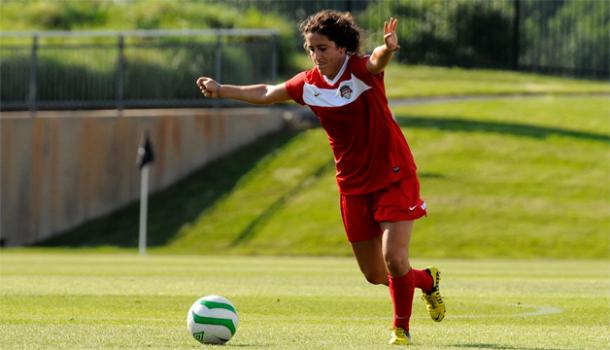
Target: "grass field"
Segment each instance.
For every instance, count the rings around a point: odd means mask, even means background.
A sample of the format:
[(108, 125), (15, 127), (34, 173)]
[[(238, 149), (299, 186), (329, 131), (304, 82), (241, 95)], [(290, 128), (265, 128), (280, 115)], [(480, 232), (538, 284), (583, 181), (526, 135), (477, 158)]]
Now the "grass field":
[[(327, 258), (152, 256), (141, 257), (125, 254), (76, 254), (63, 250), (53, 252), (14, 250), (0, 254), (0, 349), (195, 349), (202, 348), (186, 331), (186, 313), (192, 302), (202, 295), (220, 294), (234, 301), (240, 316), (240, 324), (235, 337), (225, 347), (232, 349), (394, 349), (386, 344), (391, 322), (391, 306), (386, 288), (365, 283), (352, 258)], [(415, 300), (412, 323), (413, 349), (511, 349), (516, 350), (607, 349), (609, 344), (608, 261), (540, 260), (515, 261), (503, 260), (433, 260), (415, 261), (416, 265), (435, 263), (443, 272), (442, 289), (447, 305), (447, 318), (439, 324), (430, 320), (421, 301)]]
[[(386, 344), (391, 320), (391, 306), (386, 288), (365, 284), (350, 253), (341, 222), (331, 153), (323, 130), (316, 128), (304, 131), (271, 135), (194, 173), (190, 177), (151, 197), (149, 204), (149, 257), (136, 257), (138, 204), (129, 205), (44, 243), (52, 247), (0, 250), (0, 349), (202, 349), (186, 332), (186, 311), (202, 295), (221, 294), (234, 302), (240, 314), (239, 332), (226, 348), (265, 349), (392, 349)], [(415, 155), (430, 216), (417, 222), (411, 249), (416, 267), (433, 262), (443, 271), (442, 289), (449, 313), (440, 325), (430, 320), (420, 300), (415, 301), (412, 323), (413, 349), (494, 349), (529, 350), (606, 349), (610, 347), (609, 267), (610, 225), (610, 123), (610, 102), (607, 97), (568, 97), (549, 96), (523, 99), (504, 98), (394, 107), (394, 111)], [(610, 92), (610, 84), (507, 72), (395, 66), (389, 68), (389, 93), (392, 98), (436, 95), (600, 93)], [(308, 257), (242, 256), (246, 255), (303, 255)]]
[[(467, 96), (504, 95), (519, 94), (523, 95), (540, 94), (567, 94), (610, 93), (610, 85), (608, 81), (571, 78), (516, 71), (487, 69), (472, 69), (456, 67), (442, 67), (419, 65), (410, 65), (393, 63), (388, 66), (385, 73), (386, 92), (389, 99), (440, 96)], [(312, 66), (311, 60), (304, 54), (293, 56), (293, 65), (302, 70), (309, 70)], [(292, 76), (286, 76), (286, 80)]]
[(447, 96), (503, 94), (558, 94), (575, 93), (579, 94), (588, 93), (610, 93), (610, 83), (603, 81), (588, 80), (551, 76), (532, 73), (484, 69), (474, 69), (421, 66), (416, 66), (393, 64), (388, 67), (386, 74), (387, 95), (391, 98), (438, 96)]
[[(497, 99), (395, 107), (394, 111), (409, 141), (419, 167), (423, 195), (429, 206), (429, 217), (417, 222), (411, 249), (419, 257), (607, 258), (609, 253), (610, 197), (608, 150), (610, 143), (610, 101), (604, 97), (538, 97), (525, 99)], [(313, 129), (300, 133), (274, 135), (205, 168), (176, 185), (150, 199), (150, 243), (155, 252), (176, 254), (193, 253), (252, 254), (349, 255), (338, 208), (338, 198), (331, 153), (323, 129)], [(134, 204), (111, 215), (89, 223), (47, 243), (56, 246), (89, 247), (136, 247), (138, 206)]]

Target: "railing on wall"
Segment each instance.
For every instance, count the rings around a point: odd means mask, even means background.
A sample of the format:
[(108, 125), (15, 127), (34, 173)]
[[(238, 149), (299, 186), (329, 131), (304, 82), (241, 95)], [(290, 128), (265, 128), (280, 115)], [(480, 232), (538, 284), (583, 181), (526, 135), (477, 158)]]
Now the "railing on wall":
[(225, 83), (276, 82), (278, 71), (278, 31), (263, 29), (213, 29), (209, 30), (147, 30), (125, 31), (86, 31), (8, 32), (0, 33), (0, 110), (19, 110), (105, 108), (200, 106), (222, 103), (203, 98), (194, 83), (196, 76), (207, 75)]

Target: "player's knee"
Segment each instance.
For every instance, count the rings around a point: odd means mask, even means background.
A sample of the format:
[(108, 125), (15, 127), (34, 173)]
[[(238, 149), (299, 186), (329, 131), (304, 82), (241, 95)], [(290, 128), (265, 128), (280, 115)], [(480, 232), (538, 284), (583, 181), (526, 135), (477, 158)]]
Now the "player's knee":
[(368, 282), (374, 285), (388, 284), (387, 283), (387, 277), (385, 274), (375, 273), (364, 273), (364, 275), (367, 281)]
[(406, 270), (407, 272), (410, 267), (407, 256), (402, 252), (387, 252), (384, 256), (387, 268), (391, 275), (396, 276), (400, 275)]

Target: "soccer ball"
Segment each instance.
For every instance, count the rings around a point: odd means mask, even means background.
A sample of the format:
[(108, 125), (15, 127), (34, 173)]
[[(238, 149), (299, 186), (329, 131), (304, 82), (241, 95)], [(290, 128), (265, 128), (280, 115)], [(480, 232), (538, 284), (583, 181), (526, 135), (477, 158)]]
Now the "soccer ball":
[(190, 307), (187, 317), (187, 326), (189, 331), (195, 339), (204, 344), (223, 344), (230, 340), (235, 333), (238, 325), (238, 317), (237, 312), (234, 306), (230, 301), (223, 297), (215, 295), (209, 295), (199, 299)]

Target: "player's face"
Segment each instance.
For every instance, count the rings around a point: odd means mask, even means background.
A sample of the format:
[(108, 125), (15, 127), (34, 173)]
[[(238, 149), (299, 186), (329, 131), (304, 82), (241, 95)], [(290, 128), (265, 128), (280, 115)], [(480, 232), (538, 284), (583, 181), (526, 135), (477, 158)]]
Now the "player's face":
[(345, 48), (337, 47), (334, 41), (329, 40), (325, 35), (314, 33), (306, 33), (305, 38), (305, 47), (311, 59), (321, 73), (331, 79), (333, 79), (338, 72), (344, 61), (346, 52)]

